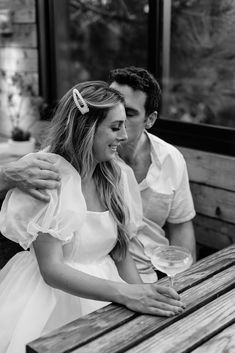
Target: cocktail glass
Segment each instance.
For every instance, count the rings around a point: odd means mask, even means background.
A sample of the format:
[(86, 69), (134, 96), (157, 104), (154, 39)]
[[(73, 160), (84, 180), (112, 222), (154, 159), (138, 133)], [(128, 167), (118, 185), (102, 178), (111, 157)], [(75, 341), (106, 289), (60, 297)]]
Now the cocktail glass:
[(146, 253), (150, 256), (153, 266), (160, 271), (167, 274), (168, 278), (169, 278), (170, 284), (173, 288), (174, 278), (176, 274), (184, 271), (190, 267), (193, 263), (193, 259), (191, 254), (189, 250), (183, 247), (171, 245), (168, 246), (163, 246), (157, 247), (153, 249), (149, 249)]

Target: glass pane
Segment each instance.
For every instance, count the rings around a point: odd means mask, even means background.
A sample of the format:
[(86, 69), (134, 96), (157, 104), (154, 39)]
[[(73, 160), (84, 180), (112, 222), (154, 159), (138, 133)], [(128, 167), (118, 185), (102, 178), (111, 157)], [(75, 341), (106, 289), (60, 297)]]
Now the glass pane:
[(79, 81), (99, 79), (106, 80), (110, 69), (130, 65), (142, 66), (146, 67), (147, 63), (147, 38), (148, 0), (69, 0), (69, 36), (71, 52), (71, 61), (68, 66), (70, 73), (70, 79), (71, 85)]
[(163, 118), (173, 119), (187, 122), (209, 124), (231, 127), (235, 128), (235, 21), (235, 0), (229, 0), (164, 0), (164, 14), (163, 69), (164, 74), (163, 85), (163, 95), (162, 114)]

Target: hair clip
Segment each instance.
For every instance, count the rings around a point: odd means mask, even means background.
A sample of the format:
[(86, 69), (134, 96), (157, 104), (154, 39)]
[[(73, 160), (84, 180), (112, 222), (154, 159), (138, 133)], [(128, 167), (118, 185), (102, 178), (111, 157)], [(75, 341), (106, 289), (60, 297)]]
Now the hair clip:
[(77, 107), (81, 113), (83, 115), (88, 112), (89, 112), (89, 108), (88, 108), (87, 104), (80, 93), (77, 89), (73, 89), (73, 98), (75, 103)]

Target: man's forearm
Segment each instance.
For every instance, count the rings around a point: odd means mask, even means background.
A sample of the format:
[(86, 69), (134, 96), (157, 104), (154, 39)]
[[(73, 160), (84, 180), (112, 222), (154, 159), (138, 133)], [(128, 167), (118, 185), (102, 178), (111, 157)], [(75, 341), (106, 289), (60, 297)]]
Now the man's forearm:
[(188, 222), (177, 224), (167, 224), (167, 233), (169, 241), (171, 245), (176, 245), (186, 247), (192, 254), (194, 262), (196, 261), (196, 244), (194, 230), (193, 226), (192, 221), (188, 221)]

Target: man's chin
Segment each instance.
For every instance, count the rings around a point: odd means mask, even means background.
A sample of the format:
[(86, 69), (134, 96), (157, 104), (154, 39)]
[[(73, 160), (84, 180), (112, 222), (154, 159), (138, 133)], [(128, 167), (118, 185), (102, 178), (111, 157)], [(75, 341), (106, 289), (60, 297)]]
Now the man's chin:
[(125, 146), (126, 148), (127, 144), (126, 142), (123, 142), (118, 146), (117, 150), (118, 154), (120, 154), (121, 155), (125, 150)]
[(127, 144), (128, 145), (125, 141), (125, 143), (123, 143), (119, 146), (117, 150), (119, 157), (126, 161), (129, 155), (129, 148), (127, 148)]
[(129, 140), (124, 140), (126, 141), (121, 142), (119, 146), (117, 147), (119, 148), (123, 148), (121, 149), (125, 148), (125, 146), (129, 145), (130, 140), (129, 142)]

